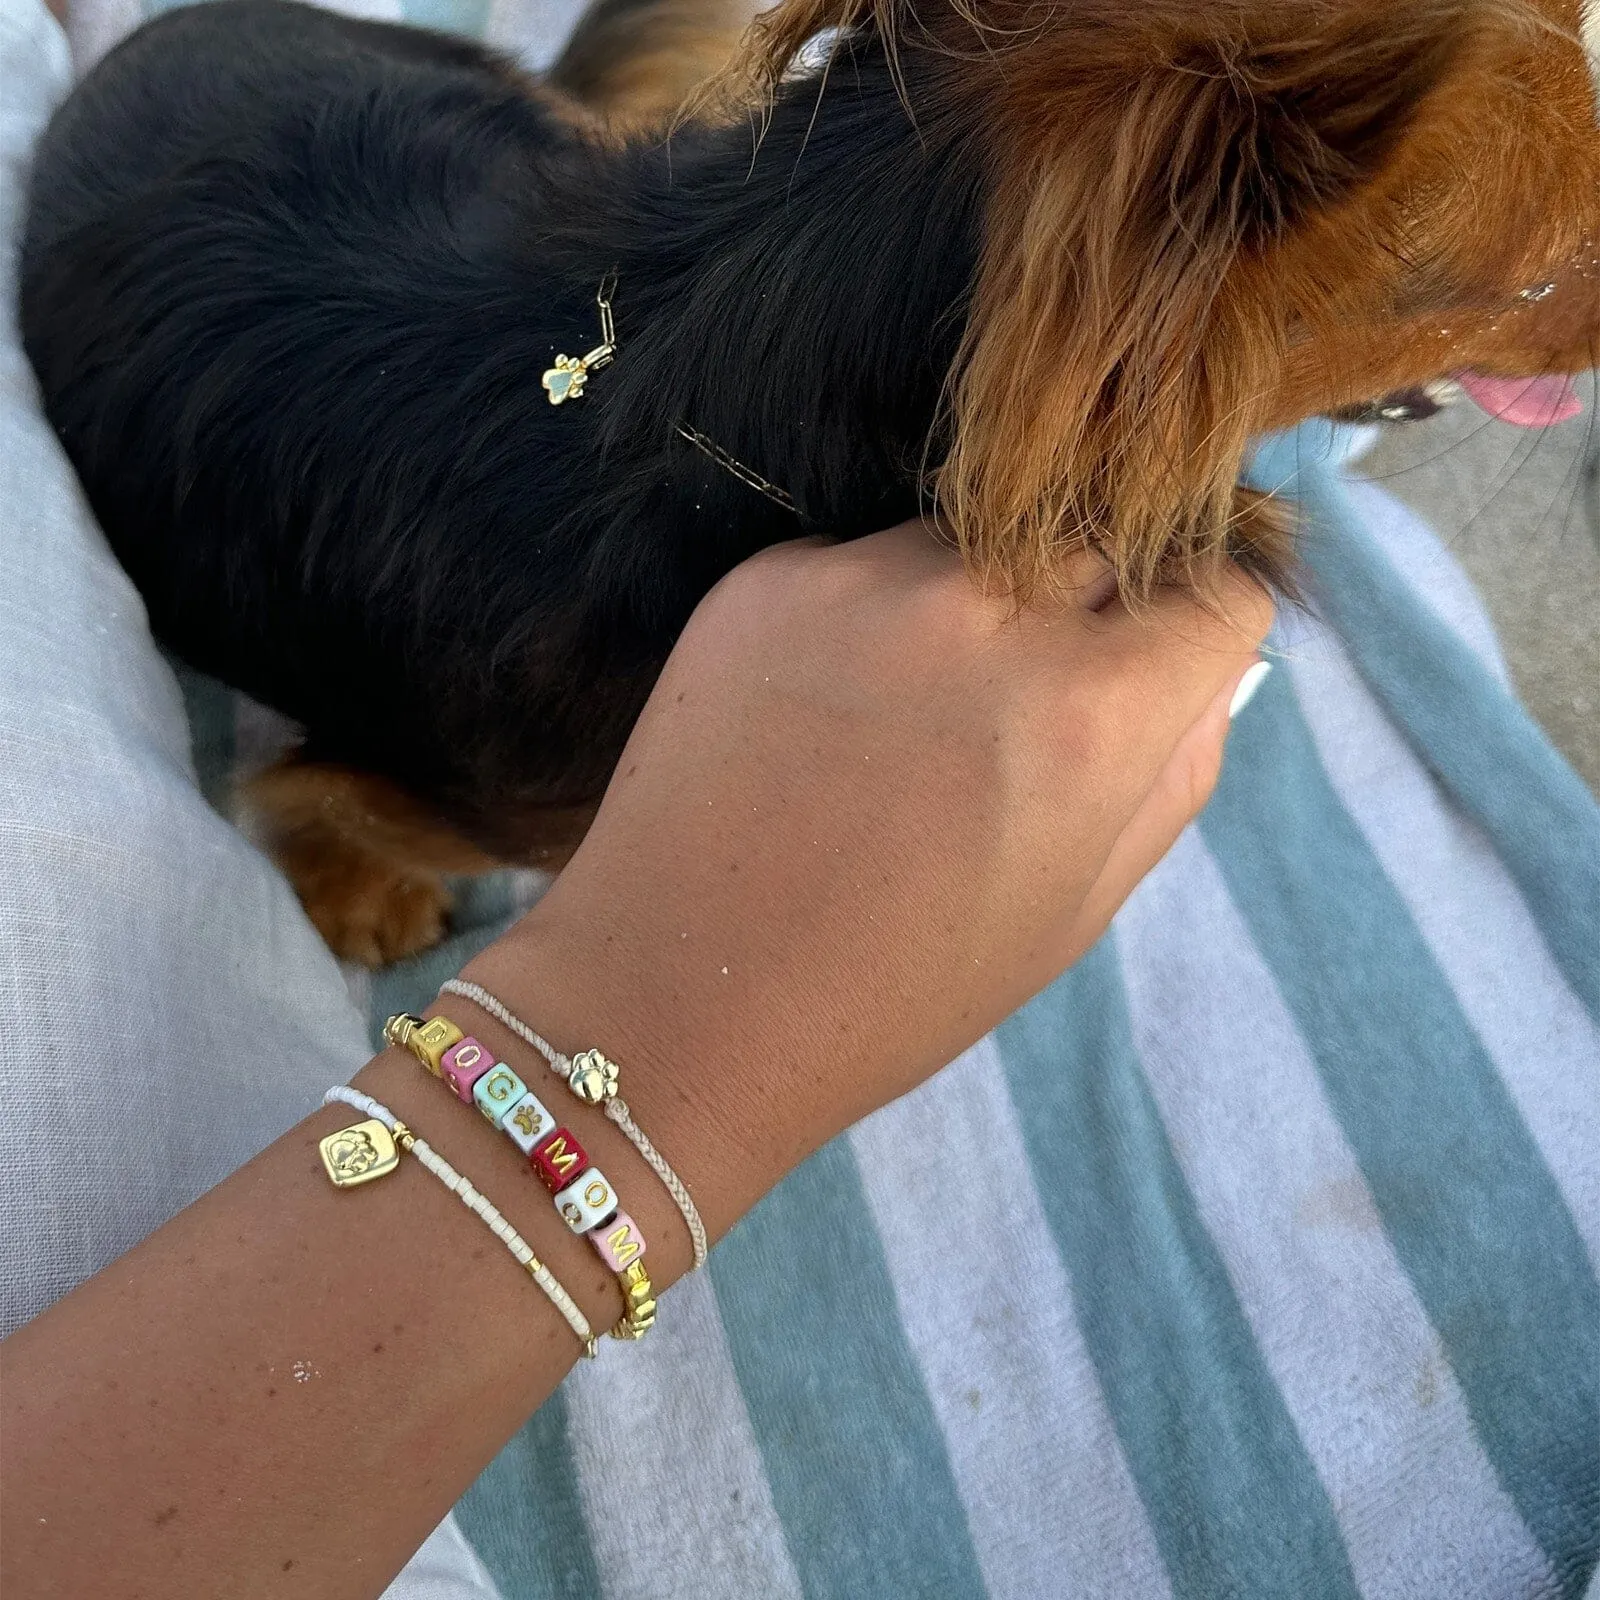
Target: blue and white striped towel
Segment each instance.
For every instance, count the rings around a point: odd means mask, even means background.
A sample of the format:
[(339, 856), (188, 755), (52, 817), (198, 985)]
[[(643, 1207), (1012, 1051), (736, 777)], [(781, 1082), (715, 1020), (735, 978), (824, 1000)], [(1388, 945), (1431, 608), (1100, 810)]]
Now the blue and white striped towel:
[[(1600, 1546), (1600, 811), (1509, 694), (1489, 625), (1461, 574), (1430, 534), (1377, 489), (1337, 481), (1314, 426), (1264, 452), (1258, 471), (1299, 491), (1312, 514), (1307, 547), (1324, 623), (1290, 620), (1277, 641), (1283, 665), (1236, 727), (1219, 794), (1082, 965), (926, 1087), (870, 1119), (791, 1177), (714, 1254), (707, 1279), (678, 1288), (652, 1341), (579, 1370), (465, 1500), (458, 1517), (508, 1600), (569, 1594), (739, 1596), (1410, 1596), (1454, 1600), (1585, 1594)], [(396, 970), (378, 979), (373, 1016), (430, 991), (436, 972)]]

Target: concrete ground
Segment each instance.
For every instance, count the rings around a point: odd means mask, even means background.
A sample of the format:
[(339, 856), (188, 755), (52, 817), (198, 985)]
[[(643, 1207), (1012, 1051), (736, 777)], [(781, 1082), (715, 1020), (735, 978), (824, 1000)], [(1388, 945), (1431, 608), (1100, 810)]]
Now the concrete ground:
[(1447, 542), (1478, 585), (1499, 630), (1515, 683), (1527, 706), (1594, 791), (1600, 796), (1600, 423), (1593, 380), (1589, 381), (1585, 416), (1538, 434), (1492, 422), (1465, 400), (1425, 423), (1390, 425), (1379, 444), (1357, 467), (1416, 509)]

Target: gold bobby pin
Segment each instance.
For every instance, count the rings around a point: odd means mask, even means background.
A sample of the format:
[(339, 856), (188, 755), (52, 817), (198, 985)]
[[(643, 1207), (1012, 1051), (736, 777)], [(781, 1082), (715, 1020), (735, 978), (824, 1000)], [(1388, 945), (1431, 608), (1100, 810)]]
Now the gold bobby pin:
[(706, 435), (680, 421), (675, 424), (676, 430), (682, 437), (739, 480), (790, 512), (799, 515), (799, 510), (794, 500), (787, 492), (763, 478), (740, 462)]

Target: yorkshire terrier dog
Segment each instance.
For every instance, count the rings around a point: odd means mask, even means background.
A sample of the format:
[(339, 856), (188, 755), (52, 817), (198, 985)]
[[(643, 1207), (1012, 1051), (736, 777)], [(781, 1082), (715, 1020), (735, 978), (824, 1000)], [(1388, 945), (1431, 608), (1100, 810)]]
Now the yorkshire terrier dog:
[[(284, 0), (220, 0), (153, 21), (102, 62), (63, 106), (39, 149), (22, 264), (22, 329), (49, 414), (161, 638), (183, 657), (303, 723), (304, 748), (256, 784), (253, 800), (313, 919), (338, 952), (375, 963), (426, 946), (442, 929), (445, 872), (561, 860), (577, 841), (676, 633), (717, 577), (762, 546), (809, 531), (847, 538), (930, 510), (983, 578), (1026, 596), (1083, 545), (1103, 551), (1130, 597), (1169, 581), (1204, 585), (1228, 559), (1277, 578), (1290, 560), (1284, 512), (1237, 486), (1252, 435), (1453, 377), (1497, 414), (1536, 425), (1565, 417), (1600, 336), (1600, 135), (1593, 78), (1600, 14), (1561, 0), (788, 0), (760, 19), (716, 93), (665, 119), (625, 42), (672, 8), (605, 0), (577, 57), (540, 83), (485, 49), (433, 33), (348, 20)], [(584, 105), (610, 82), (625, 106), (608, 122)]]

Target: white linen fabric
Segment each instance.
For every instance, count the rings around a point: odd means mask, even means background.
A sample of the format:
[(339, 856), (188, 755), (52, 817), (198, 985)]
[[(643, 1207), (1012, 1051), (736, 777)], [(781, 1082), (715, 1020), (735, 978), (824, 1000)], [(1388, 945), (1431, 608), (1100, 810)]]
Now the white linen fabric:
[[(0, 1040), (0, 1333), (9, 1332), (133, 1245), (308, 1113), (329, 1083), (345, 1080), (368, 1055), (362, 1022), (339, 971), (277, 871), (207, 805), (194, 781), (183, 695), (148, 633), (142, 603), (89, 516), (71, 470), (42, 415), (15, 329), (13, 257), (29, 151), (51, 108), (71, 83), (66, 38), (37, 0), (0, 0), (0, 457)], [(493, 1584), (449, 1518), (390, 1591), (396, 1600), (467, 1600), (493, 1594)]]

